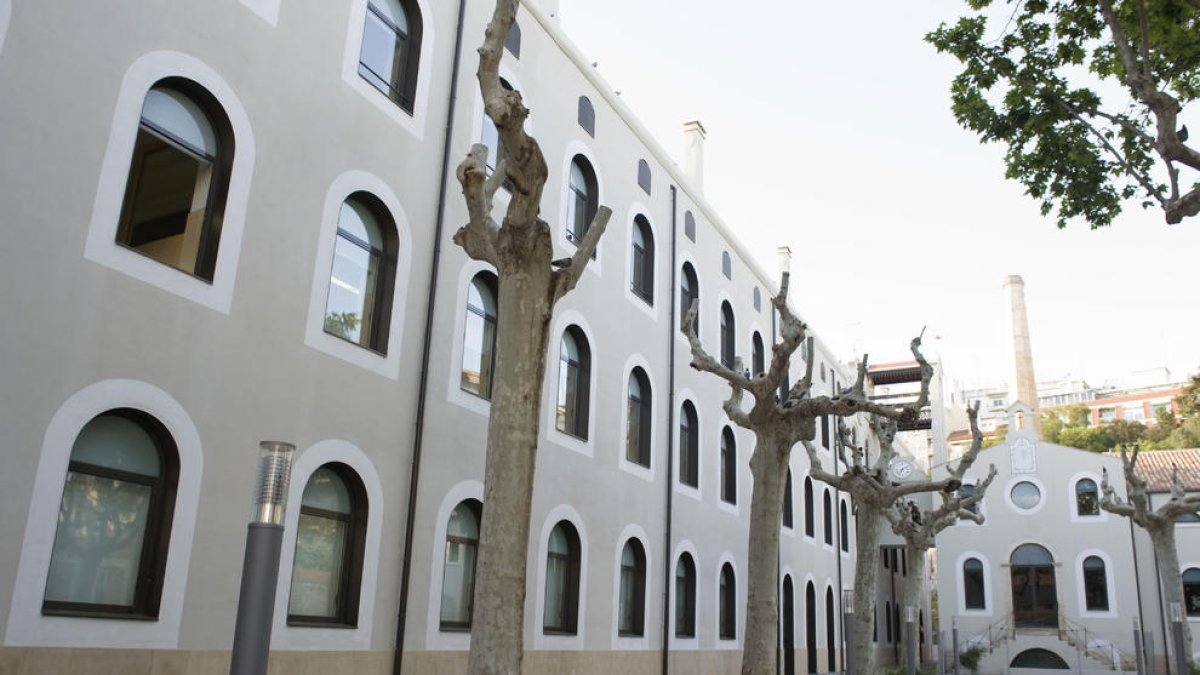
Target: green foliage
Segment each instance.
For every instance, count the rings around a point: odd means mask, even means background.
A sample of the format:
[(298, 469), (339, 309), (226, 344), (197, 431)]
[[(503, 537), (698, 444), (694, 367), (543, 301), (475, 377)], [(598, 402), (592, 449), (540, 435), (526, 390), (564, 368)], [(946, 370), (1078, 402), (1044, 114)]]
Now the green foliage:
[(351, 340), (355, 340), (355, 334), (361, 321), (357, 313), (350, 312), (338, 313), (336, 312), (326, 313), (324, 320), (324, 330), (328, 333)]
[(961, 665), (966, 668), (974, 674), (978, 672), (979, 663), (982, 658), (984, 651), (982, 647), (976, 644), (969, 647), (959, 653), (959, 660)]
[(1196, 372), (1190, 379), (1183, 389), (1182, 393), (1174, 399), (1176, 403), (1179, 407), (1180, 415), (1185, 418), (1189, 418), (1200, 414), (1200, 372)]
[(981, 450), (1002, 444), (1005, 441), (1008, 429), (1006, 425), (997, 429), (997, 431), (995, 435), (989, 438), (985, 438), (982, 443)]
[(1065, 427), (1059, 436), (1058, 444), (1071, 447), (1097, 452), (1104, 452), (1113, 448), (1115, 444), (1111, 444), (1102, 427)]
[[(1128, 199), (1140, 198), (1144, 207), (1164, 203), (1172, 194), (1165, 181), (1171, 176), (1160, 163), (1155, 115), (1133, 89), (1124, 85), (1125, 67), (1097, 3), (1079, 0), (1032, 0), (993, 6), (993, 0), (967, 0), (974, 13), (950, 25), (944, 23), (924, 38), (939, 50), (955, 56), (964, 68), (951, 85), (952, 110), (959, 124), (976, 133), (982, 141), (1006, 144), (1006, 177), (1021, 182), (1029, 195), (1040, 201), (1043, 216), (1055, 211), (1059, 228), (1079, 217), (1095, 228), (1111, 224)], [(1135, 54), (1146, 54), (1153, 87), (1173, 95), (1180, 109), (1200, 94), (1200, 9), (1190, 0), (1145, 0), (1148, 39), (1143, 46), (1137, 5), (1129, 0), (1113, 0), (1117, 22), (1135, 42)], [(988, 31), (988, 10), (1010, 16), (1000, 36)]]

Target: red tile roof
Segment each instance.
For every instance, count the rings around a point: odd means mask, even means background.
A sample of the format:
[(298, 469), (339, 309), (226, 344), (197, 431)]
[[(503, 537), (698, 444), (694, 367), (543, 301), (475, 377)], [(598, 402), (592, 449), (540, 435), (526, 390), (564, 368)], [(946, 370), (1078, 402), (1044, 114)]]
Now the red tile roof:
[(1179, 479), (1186, 490), (1200, 490), (1200, 447), (1191, 449), (1144, 451), (1139, 453), (1136, 469), (1137, 475), (1146, 481), (1151, 492), (1168, 492), (1171, 488), (1172, 469), (1178, 467)]

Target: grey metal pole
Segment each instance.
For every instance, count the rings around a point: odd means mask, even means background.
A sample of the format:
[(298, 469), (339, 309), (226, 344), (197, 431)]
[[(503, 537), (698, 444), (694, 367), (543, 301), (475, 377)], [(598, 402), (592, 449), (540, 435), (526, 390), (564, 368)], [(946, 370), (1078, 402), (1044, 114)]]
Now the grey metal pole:
[(959, 635), (957, 623), (957, 617), (954, 617), (952, 621), (952, 653), (953, 659), (952, 666), (954, 675), (960, 675)]
[(294, 446), (283, 442), (265, 441), (260, 444), (259, 467), (252, 522), (248, 526), (229, 675), (266, 675), (267, 671), (280, 553), (284, 529), (282, 525)]
[(856, 675), (855, 664), (855, 653), (854, 614), (855, 610), (854, 601), (854, 593), (852, 589), (843, 589), (843, 631), (846, 657), (843, 659), (847, 675)]
[(908, 675), (916, 675), (916, 669), (917, 659), (915, 647), (916, 639), (915, 633), (916, 627), (915, 617), (916, 613), (916, 608), (911, 606), (905, 606), (905, 643), (907, 654), (907, 671)]
[(1138, 675), (1146, 675), (1145, 662), (1142, 647), (1141, 632), (1138, 618), (1134, 616), (1133, 623), (1133, 640), (1135, 655), (1135, 664)]
[(1176, 672), (1180, 675), (1187, 675), (1188, 671), (1186, 660), (1188, 656), (1184, 653), (1183, 618), (1182, 603), (1174, 602), (1170, 604), (1169, 611), (1172, 628), (1172, 635), (1174, 647)]

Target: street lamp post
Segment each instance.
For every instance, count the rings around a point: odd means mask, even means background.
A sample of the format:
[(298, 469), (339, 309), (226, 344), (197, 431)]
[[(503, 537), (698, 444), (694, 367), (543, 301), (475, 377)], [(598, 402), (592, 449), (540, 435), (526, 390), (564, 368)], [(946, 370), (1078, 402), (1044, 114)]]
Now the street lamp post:
[(960, 675), (959, 635), (957, 621), (957, 617), (952, 617), (952, 655), (953, 675)]
[(276, 590), (283, 533), (283, 522), (294, 444), (275, 441), (262, 441), (260, 445), (258, 470), (252, 519), (248, 527), (230, 668), (230, 675), (266, 675)]
[(1172, 628), (1175, 657), (1176, 672), (1181, 675), (1185, 675), (1189, 672), (1187, 666), (1186, 660), (1187, 656), (1184, 652), (1184, 621), (1182, 604), (1178, 602), (1173, 602), (1169, 604), (1169, 612)]
[(845, 644), (844, 648), (848, 657), (844, 659), (847, 675), (855, 675), (854, 611), (854, 589), (843, 589), (843, 616)]
[(907, 671), (908, 675), (916, 675), (916, 668), (917, 660), (915, 650), (916, 637), (915, 633), (916, 629), (916, 617), (917, 611), (914, 606), (905, 606), (905, 641), (907, 653)]

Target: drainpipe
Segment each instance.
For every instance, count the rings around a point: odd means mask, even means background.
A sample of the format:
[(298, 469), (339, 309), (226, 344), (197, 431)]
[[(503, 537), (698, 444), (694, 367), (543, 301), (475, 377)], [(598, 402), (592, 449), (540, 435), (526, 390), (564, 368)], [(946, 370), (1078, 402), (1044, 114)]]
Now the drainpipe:
[[(782, 621), (777, 621), (776, 631), (777, 633), (777, 644), (776, 675), (781, 675), (782, 669), (782, 662), (785, 657), (783, 650), (784, 649), (780, 633), (783, 628), (779, 625)], [(776, 587), (781, 588), (780, 578), (781, 578), (783, 562), (782, 547), (782, 538), (781, 536), (778, 555)], [(770, 310), (771, 320), (771, 343), (774, 347), (776, 340), (776, 313), (773, 304)], [(783, 598), (781, 597), (779, 601), (780, 609), (780, 617), (782, 617), (782, 612)], [(795, 499), (793, 495), (793, 511)], [(792, 489), (794, 491), (795, 486), (793, 482)], [(793, 586), (793, 593), (795, 593), (794, 584)]]
[(1145, 641), (1145, 636), (1144, 619), (1143, 614), (1144, 610), (1137, 549), (1135, 535), (1133, 519), (1127, 519), (1130, 533), (1130, 543), (1133, 560), (1135, 585), (1138, 611), (1138, 632), (1136, 639), (1135, 647), (1140, 651), (1142, 645)]
[(462, 50), (466, 0), (459, 0), (457, 26), (444, 138), (441, 178), (433, 238), (433, 247), (427, 298), (416, 414), (404, 537), (398, 617), (392, 673), (401, 675), (412, 563), (413, 538), (423, 441), (424, 423), (434, 314), (450, 168), (454, 120), (457, 103), (457, 92)]
[(670, 187), (671, 204), (670, 233), (671, 259), (668, 343), (668, 387), (667, 438), (666, 489), (664, 540), (663, 631), (661, 661), (661, 673), (667, 675), (669, 670), (670, 609), (673, 574), (671, 557), (673, 496), (675, 436), (674, 420), (676, 375), (675, 370), (676, 353), (675, 342), (676, 338), (674, 328), (677, 315), (676, 273), (677, 255), (677, 188), (673, 183)]

